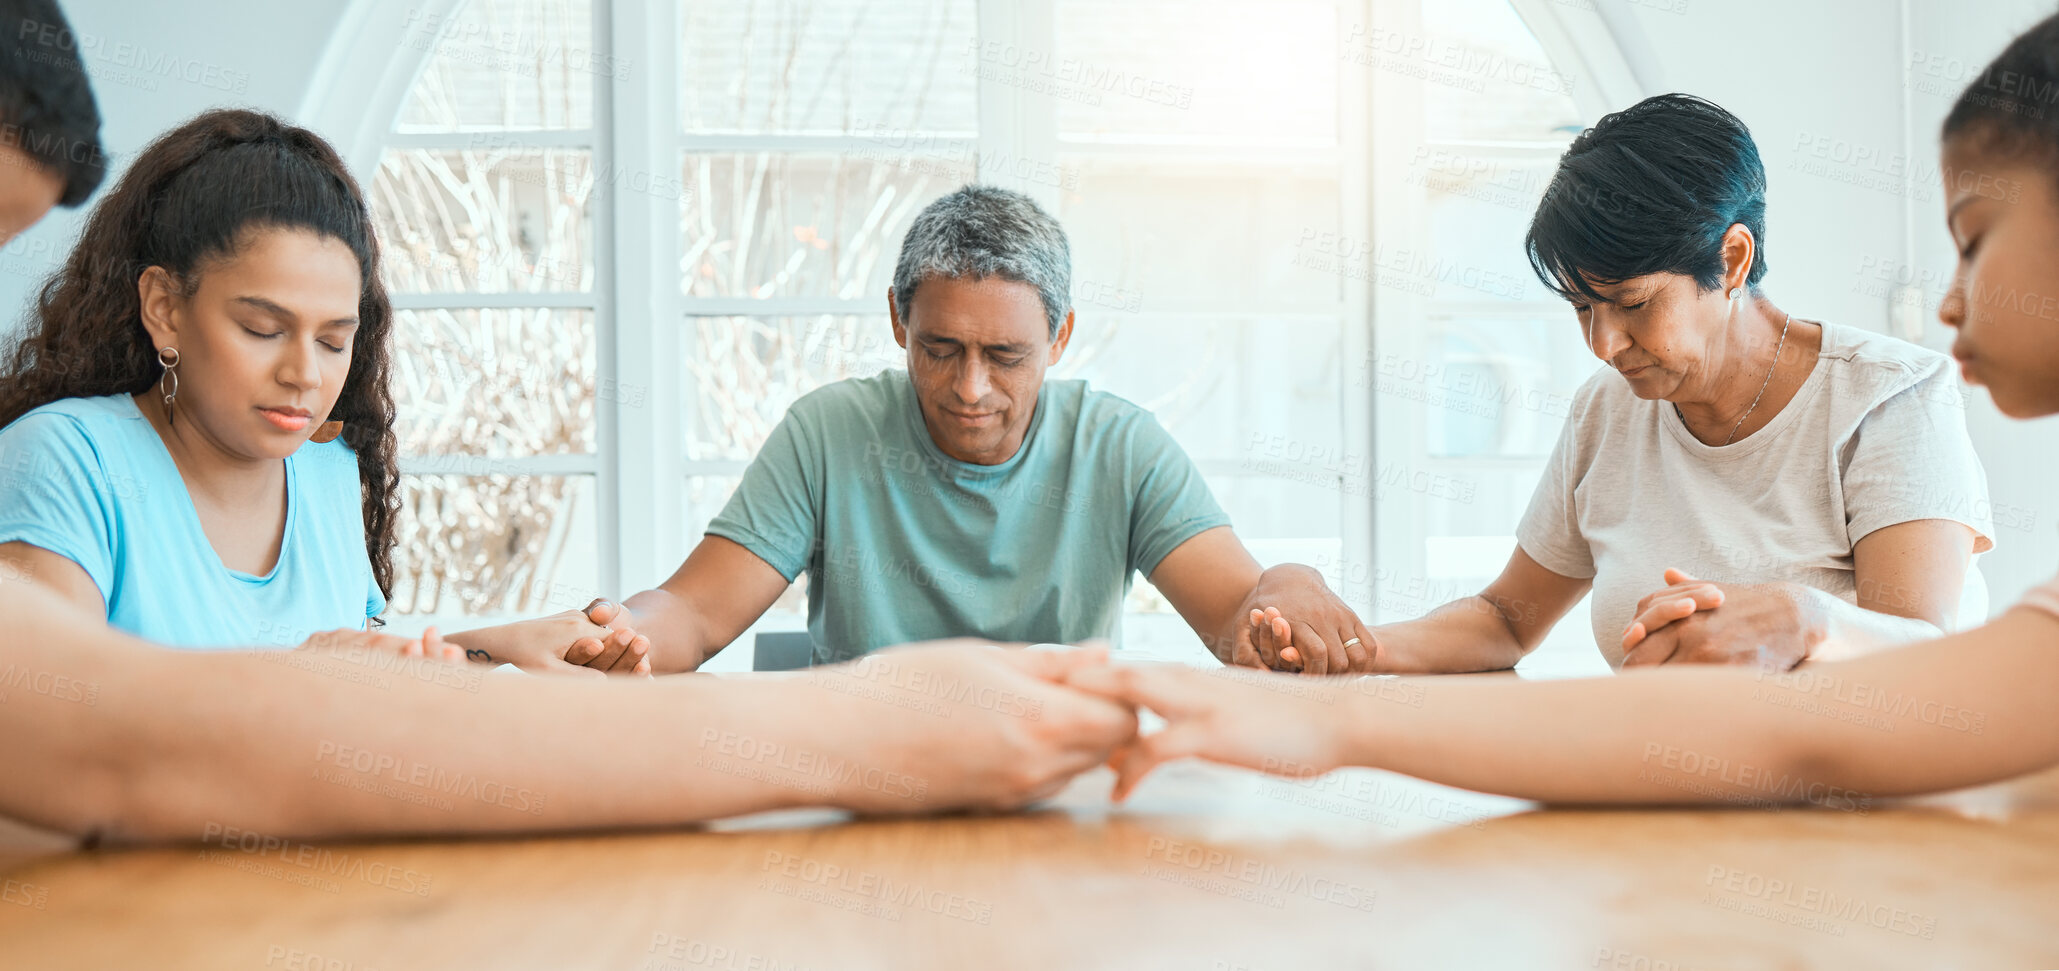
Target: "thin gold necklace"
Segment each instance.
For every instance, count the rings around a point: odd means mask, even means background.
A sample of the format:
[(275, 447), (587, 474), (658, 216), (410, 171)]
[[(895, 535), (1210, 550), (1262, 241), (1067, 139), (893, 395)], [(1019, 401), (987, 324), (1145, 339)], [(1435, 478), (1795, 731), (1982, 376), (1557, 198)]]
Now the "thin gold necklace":
[[(1721, 444), (1726, 447), (1734, 440), (1738, 431), (1763, 397), (1777, 368), (1792, 318), (1792, 314), (1787, 314), (1776, 349), (1775, 357), (1758, 393), (1746, 411), (1733, 426), (1731, 433)], [(1676, 402), (1675, 407), (1676, 413), (1684, 427), (1686, 423), (1684, 414)]]

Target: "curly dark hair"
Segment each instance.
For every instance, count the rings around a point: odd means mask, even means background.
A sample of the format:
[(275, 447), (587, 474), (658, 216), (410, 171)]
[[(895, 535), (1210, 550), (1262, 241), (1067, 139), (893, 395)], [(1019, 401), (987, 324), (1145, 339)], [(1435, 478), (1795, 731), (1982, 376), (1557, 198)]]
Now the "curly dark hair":
[(344, 442), (356, 453), (367, 549), (377, 585), (390, 600), (399, 485), (394, 405), (389, 386), (392, 309), (380, 277), (374, 225), (362, 192), (333, 148), (316, 134), (265, 114), (240, 109), (205, 112), (161, 136), (136, 157), (112, 192), (93, 208), (76, 246), (61, 269), (44, 283), (36, 303), (34, 324), (0, 367), (0, 428), (42, 405), (64, 398), (142, 393), (161, 376), (157, 355), (141, 320), (137, 280), (150, 266), (164, 268), (188, 296), (198, 289), (199, 273), (210, 262), (233, 257), (250, 232), (263, 229), (301, 229), (335, 240), (350, 248), (360, 266), (359, 326), (346, 379), (329, 419), (344, 422)]

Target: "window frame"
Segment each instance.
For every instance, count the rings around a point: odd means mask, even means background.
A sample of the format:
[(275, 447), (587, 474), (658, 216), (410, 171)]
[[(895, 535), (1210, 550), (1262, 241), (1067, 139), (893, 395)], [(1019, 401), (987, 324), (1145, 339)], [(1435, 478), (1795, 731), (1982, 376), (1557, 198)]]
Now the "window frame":
[[(681, 294), (677, 272), (677, 226), (669, 207), (621, 199), (617, 179), (597, 178), (592, 201), (594, 282), (591, 292), (398, 294), (395, 309), (556, 307), (592, 310), (597, 347), (596, 451), (588, 455), (524, 456), (495, 461), (500, 466), (538, 474), (594, 476), (597, 499), (599, 590), (622, 591), (624, 580), (655, 583), (675, 569), (695, 539), (685, 535), (685, 489), (692, 476), (739, 476), (746, 462), (688, 459), (686, 435), (695, 392), (679, 358), (694, 321), (705, 317), (880, 313), (879, 300), (697, 298)], [(497, 146), (587, 148), (597, 173), (676, 174), (688, 151), (866, 150), (875, 147), (860, 136), (688, 135), (681, 128), (676, 90), (679, 31), (677, 4), (592, 0), (594, 54), (627, 68), (595, 84), (590, 129), (494, 132)], [(394, 121), (437, 45), (401, 43), (422, 19), (458, 14), (469, 0), (354, 0), (318, 65), (298, 116), (337, 141), (366, 185), (387, 148), (461, 148), (471, 133), (395, 134)], [(1421, 83), (1346, 61), (1340, 67), (1338, 144), (1321, 155), (1339, 169), (1340, 228), (1372, 240), (1410, 238), (1423, 224), (1421, 204), (1399, 189), (1413, 147), (1422, 143)], [(1595, 9), (1544, 0), (1508, 0), (1554, 64), (1584, 79), (1574, 96), (1586, 116), (1636, 100), (1644, 91), (1620, 41), (1636, 27)], [(1060, 141), (1055, 103), (982, 76), (977, 81), (977, 156), (1058, 160), (1063, 155), (1147, 154), (1149, 147)], [(1415, 325), (1435, 309), (1413, 295), (1347, 285), (1338, 311), (1345, 361), (1367, 361), (1376, 353), (1424, 354)], [(1375, 503), (1339, 494), (1345, 560), (1421, 574), (1424, 560), (1421, 523), (1404, 502)], [(1349, 379), (1348, 369), (1338, 382), (1344, 443), (1380, 463), (1449, 464), (1426, 458), (1423, 430), (1400, 409), (1381, 408), (1371, 389)], [(1057, 0), (973, 0), (978, 38), (1054, 50)], [(1421, 0), (1334, 0), (1340, 24), (1407, 21)], [(476, 456), (405, 456), (403, 474), (462, 471)], [(1056, 211), (1059, 190), (1042, 184), (1011, 185)], [(1209, 477), (1265, 477), (1219, 460), (1201, 464)], [(1210, 149), (1259, 164), (1280, 159), (1260, 147)], [(622, 260), (618, 253), (670, 253), (667, 259)], [(620, 119), (655, 119), (657, 124), (623, 124)], [(1534, 312), (1535, 308), (1504, 306), (1498, 312)]]

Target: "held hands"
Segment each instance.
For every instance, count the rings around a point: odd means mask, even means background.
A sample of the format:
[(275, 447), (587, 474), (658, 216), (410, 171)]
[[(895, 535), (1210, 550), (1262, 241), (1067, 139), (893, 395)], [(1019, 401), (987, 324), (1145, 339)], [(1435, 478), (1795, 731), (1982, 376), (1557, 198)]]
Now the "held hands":
[(1168, 721), (1165, 728), (1119, 749), (1110, 761), (1118, 775), (1113, 798), (1124, 800), (1144, 776), (1161, 763), (1192, 756), (1272, 773), (1299, 776), (1319, 775), (1343, 765), (1346, 746), (1346, 715), (1337, 703), (1344, 695), (1308, 696), (1306, 686), (1274, 673), (1232, 668), (1205, 671), (1181, 665), (1153, 664), (1128, 666), (1084, 665), (1071, 669), (1065, 681), (1072, 686), (1122, 704), (1149, 708)]
[(1740, 585), (1698, 580), (1679, 569), (1667, 569), (1663, 577), (1668, 586), (1639, 600), (1636, 616), (1623, 635), (1624, 668), (1672, 663), (1742, 664), (1785, 671), (1806, 659), (1821, 636), (1806, 600), (1784, 584)]
[(580, 637), (566, 652), (563, 659), (568, 663), (606, 673), (650, 676), (652, 672), (649, 657), (650, 645), (648, 639), (633, 629), (631, 616), (626, 607), (604, 599), (595, 599), (584, 611), (585, 620), (609, 632)]
[(1267, 569), (1240, 609), (1242, 623), (1235, 639), (1236, 649), (1229, 663), (1243, 666), (1298, 671), (1314, 676), (1372, 672), (1377, 659), (1377, 641), (1351, 608), (1330, 590), (1319, 571), (1295, 563)]
[(551, 615), (457, 634), (468, 659), (489, 663), (509, 663), (532, 674), (601, 677), (610, 674), (650, 677), (649, 641), (627, 625), (628, 612), (605, 600), (595, 600), (585, 611), (570, 610)]
[(996, 649), (983, 641), (955, 640), (889, 649), (852, 662), (810, 670), (804, 677), (821, 692), (811, 712), (826, 727), (822, 743), (854, 770), (838, 777), (830, 800), (835, 805), (865, 814), (904, 814), (953, 808), (1012, 809), (1056, 793), (1077, 774), (1105, 763), (1117, 748), (1136, 739), (1137, 721), (1129, 704), (1068, 688), (1067, 677), (1085, 669), (1107, 668), (1106, 648)]

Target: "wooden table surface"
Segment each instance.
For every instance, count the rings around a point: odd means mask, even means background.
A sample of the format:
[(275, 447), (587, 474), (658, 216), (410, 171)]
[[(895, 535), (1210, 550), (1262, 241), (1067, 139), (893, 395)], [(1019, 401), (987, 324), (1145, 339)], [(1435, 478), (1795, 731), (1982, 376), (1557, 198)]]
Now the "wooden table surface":
[(1867, 811), (1546, 810), (1361, 769), (1299, 784), (1190, 762), (1166, 767), (1121, 808), (1108, 804), (1106, 769), (1084, 776), (1048, 807), (1024, 815), (854, 822), (832, 813), (764, 814), (702, 829), (551, 838), (329, 844), (308, 864), (297, 853), (247, 854), (214, 846), (48, 855), (12, 865), (0, 890), (0, 968), (268, 968), (343, 971), (452, 967), (677, 969), (904, 968), (1613, 968), (1635, 971), (1699, 968), (2047, 968), (2059, 966), (2059, 774)]

